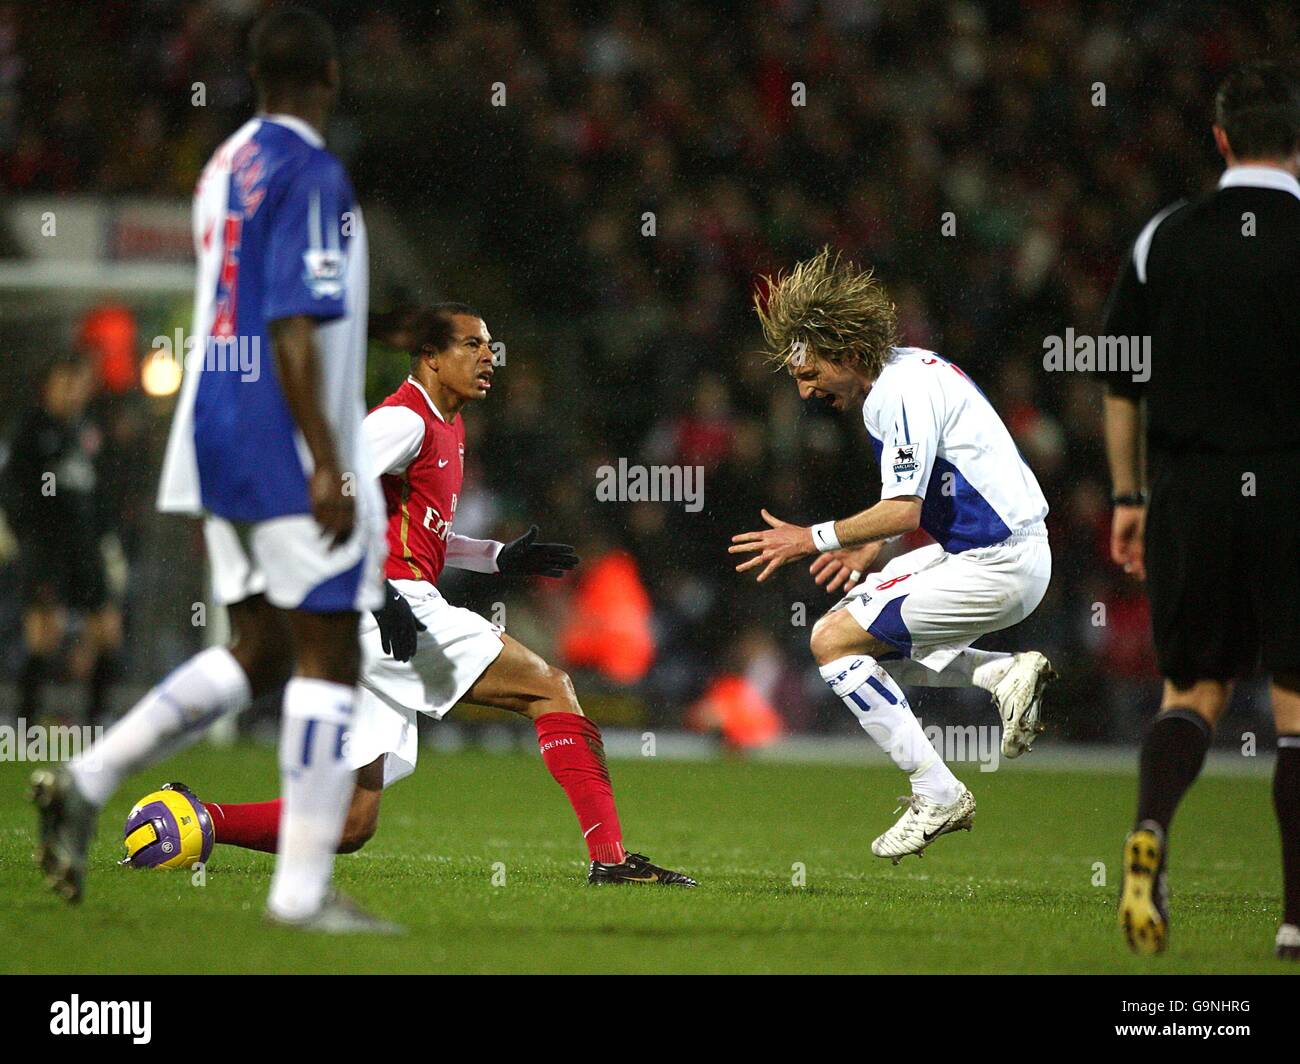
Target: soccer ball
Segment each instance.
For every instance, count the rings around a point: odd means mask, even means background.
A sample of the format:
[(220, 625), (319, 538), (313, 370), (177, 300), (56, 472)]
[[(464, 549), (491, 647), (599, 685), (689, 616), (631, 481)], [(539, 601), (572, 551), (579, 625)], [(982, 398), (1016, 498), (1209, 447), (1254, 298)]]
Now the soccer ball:
[(211, 818), (202, 803), (183, 784), (172, 783), (141, 798), (131, 809), (124, 828), (125, 855), (121, 863), (136, 868), (189, 869), (197, 862), (206, 862), (212, 850), (214, 834)]

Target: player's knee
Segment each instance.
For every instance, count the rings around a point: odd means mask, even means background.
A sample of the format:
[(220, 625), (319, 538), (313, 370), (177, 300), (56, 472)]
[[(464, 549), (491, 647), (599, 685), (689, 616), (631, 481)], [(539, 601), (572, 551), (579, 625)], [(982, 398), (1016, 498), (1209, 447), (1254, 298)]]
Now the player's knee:
[(1230, 702), (1233, 688), (1232, 684), (1215, 680), (1192, 680), (1170, 677), (1166, 682), (1161, 707), (1162, 712), (1173, 710), (1189, 710), (1202, 717), (1211, 728), (1215, 726)]
[(548, 664), (545, 683), (548, 689), (548, 701), (554, 705), (551, 711), (582, 713), (571, 678), (565, 671)]
[(577, 693), (573, 687), (573, 680), (569, 678), (569, 674), (562, 669), (557, 669), (553, 664), (550, 668), (551, 674), (551, 682), (555, 688), (555, 699), (567, 712), (582, 715), (582, 706), (577, 704)]
[(355, 614), (339, 613), (308, 615), (299, 611), (292, 616), (291, 625), (293, 629), (297, 675), (348, 686), (356, 683), (360, 673), (361, 653)]
[(344, 854), (357, 852), (373, 837), (377, 829), (378, 817), (377, 809), (352, 809), (347, 816), (338, 847), (338, 852)]
[(271, 640), (259, 635), (251, 636), (241, 636), (230, 648), (231, 653), (244, 671), (254, 698), (273, 690), (287, 682), (292, 672), (293, 661), (284, 644), (274, 645)]
[(337, 851), (340, 854), (348, 854), (358, 852), (374, 836), (374, 827), (364, 827), (354, 828), (347, 826), (341, 838)]
[(818, 665), (825, 665), (848, 653), (843, 634), (833, 614), (820, 619), (814, 624), (810, 637), (810, 649), (813, 657)]

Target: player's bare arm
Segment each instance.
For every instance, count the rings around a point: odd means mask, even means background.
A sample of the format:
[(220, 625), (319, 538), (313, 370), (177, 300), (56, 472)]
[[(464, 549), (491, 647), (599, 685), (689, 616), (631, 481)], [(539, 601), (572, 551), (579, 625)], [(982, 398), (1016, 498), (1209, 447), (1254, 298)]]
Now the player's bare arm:
[[(736, 572), (745, 572), (764, 565), (757, 578), (762, 583), (777, 569), (790, 562), (819, 551), (813, 528), (786, 523), (762, 509), (762, 517), (771, 527), (766, 530), (742, 533), (733, 536), (729, 554), (756, 553), (756, 557), (747, 560), (736, 566)], [(832, 549), (852, 548), (871, 544), (913, 531), (920, 525), (921, 499), (912, 495), (880, 501), (866, 510), (843, 520), (831, 522), (838, 547)]]
[(1104, 437), (1114, 496), (1118, 499), (1131, 499), (1135, 502), (1117, 504), (1112, 515), (1111, 556), (1114, 561), (1139, 580), (1145, 580), (1144, 540), (1146, 505), (1136, 501), (1143, 497), (1142, 409), (1139, 401), (1128, 396), (1107, 395), (1104, 404)]
[(319, 395), (319, 378), (315, 341), (316, 321), (304, 314), (270, 322), (276, 369), (290, 412), (312, 455), (314, 467), (309, 486), (309, 494), (313, 516), (331, 540), (332, 546), (338, 547), (350, 538), (355, 524), (355, 499), (347, 490), (339, 465), (334, 438), (322, 411)]

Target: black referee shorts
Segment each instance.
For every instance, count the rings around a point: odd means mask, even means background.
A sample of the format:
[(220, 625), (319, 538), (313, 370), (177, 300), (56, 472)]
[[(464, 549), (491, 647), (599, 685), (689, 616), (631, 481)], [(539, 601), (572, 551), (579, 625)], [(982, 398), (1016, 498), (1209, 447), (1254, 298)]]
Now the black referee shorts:
[(63, 608), (80, 612), (96, 612), (111, 602), (105, 570), (98, 547), (91, 539), (89, 546), (79, 543), (28, 541), (20, 544), (18, 560), (23, 601), (26, 607)]
[(1300, 454), (1238, 455), (1201, 455), (1154, 458), (1145, 539), (1145, 556), (1156, 653), (1162, 675), (1176, 682), (1241, 679), (1258, 672), (1300, 672)]

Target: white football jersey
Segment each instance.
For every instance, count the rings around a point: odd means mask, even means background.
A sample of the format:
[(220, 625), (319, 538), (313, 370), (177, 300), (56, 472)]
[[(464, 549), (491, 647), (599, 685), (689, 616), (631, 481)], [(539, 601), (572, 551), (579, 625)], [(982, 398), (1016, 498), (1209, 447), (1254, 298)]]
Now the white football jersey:
[(1023, 459), (1004, 424), (980, 389), (956, 366), (932, 352), (917, 348), (895, 348), (864, 402), (863, 419), (881, 467), (881, 499), (915, 495), (923, 499), (921, 526), (949, 553), (990, 546), (1044, 520), (1049, 508), (1035, 477)]
[(312, 128), (290, 115), (261, 115), (250, 120), (220, 146), (201, 174), (194, 197), (193, 229), (198, 263), (192, 344), (162, 472), (158, 504), (163, 511), (213, 514), (229, 520), (254, 523), (312, 511), (307, 493), (312, 461), (282, 393), (272, 360), (269, 326), (274, 320), (303, 314), (315, 319), (321, 407), (334, 435), (340, 464), (355, 476), (364, 508), (383, 513), (362, 432), (366, 348), (368, 261), (365, 227), (345, 170)]

